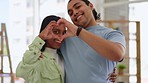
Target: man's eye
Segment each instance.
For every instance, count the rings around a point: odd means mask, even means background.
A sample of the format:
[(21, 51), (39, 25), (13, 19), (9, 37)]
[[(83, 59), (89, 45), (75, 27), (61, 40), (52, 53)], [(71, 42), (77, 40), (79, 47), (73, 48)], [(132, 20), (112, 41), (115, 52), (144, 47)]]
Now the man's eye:
[(70, 11), (68, 12), (69, 16), (72, 16), (73, 13), (74, 12)]
[(77, 9), (78, 9), (82, 6), (80, 5), (79, 5), (74, 8)]

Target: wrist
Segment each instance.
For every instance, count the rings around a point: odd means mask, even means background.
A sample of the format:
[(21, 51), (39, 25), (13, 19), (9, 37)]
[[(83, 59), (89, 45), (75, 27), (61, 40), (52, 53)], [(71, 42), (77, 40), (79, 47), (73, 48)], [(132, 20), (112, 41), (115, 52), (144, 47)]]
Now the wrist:
[(40, 35), (37, 36), (39, 37), (43, 40), (45, 40), (45, 38)]
[(79, 35), (82, 30), (82, 28), (78, 27), (80, 28), (77, 28), (76, 36), (80, 36)]

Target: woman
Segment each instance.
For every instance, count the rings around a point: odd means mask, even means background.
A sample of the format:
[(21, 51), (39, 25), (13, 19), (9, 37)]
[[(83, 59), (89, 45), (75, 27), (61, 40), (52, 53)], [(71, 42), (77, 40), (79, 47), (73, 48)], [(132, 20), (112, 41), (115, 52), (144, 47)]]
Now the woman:
[(64, 73), (63, 64), (62, 57), (59, 57), (57, 53), (56, 54), (56, 49), (58, 49), (60, 47), (63, 40), (63, 38), (62, 37), (65, 32), (65, 28), (64, 25), (57, 25), (56, 22), (57, 21), (61, 18), (56, 16), (50, 15), (52, 16), (48, 16), (45, 18), (44, 19), (42, 23), (40, 33), (34, 40), (30, 46), (29, 44), (29, 50), (25, 50), (27, 51), (25, 52), (22, 60), (19, 64), (16, 70), (16, 76), (24, 78), (24, 80), (28, 83), (64, 83), (63, 78)]
[[(58, 25), (56, 22), (60, 19), (60, 17), (52, 15), (50, 16), (48, 16), (45, 18), (44, 19), (41, 26), (40, 34), (37, 36), (29, 47), (29, 50), (25, 50), (27, 51), (25, 52), (22, 60), (17, 67), (16, 71), (16, 75), (17, 77), (21, 77), (25, 79), (26, 83), (64, 83), (63, 76), (64, 78), (64, 70), (63, 63), (63, 59), (59, 51), (58, 50), (58, 55), (56, 49), (59, 49), (63, 40), (64, 37), (62, 36), (65, 34), (66, 30), (64, 25), (62, 24)], [(116, 76), (115, 71), (109, 76), (108, 80), (109, 78), (111, 81), (115, 81), (116, 80)]]

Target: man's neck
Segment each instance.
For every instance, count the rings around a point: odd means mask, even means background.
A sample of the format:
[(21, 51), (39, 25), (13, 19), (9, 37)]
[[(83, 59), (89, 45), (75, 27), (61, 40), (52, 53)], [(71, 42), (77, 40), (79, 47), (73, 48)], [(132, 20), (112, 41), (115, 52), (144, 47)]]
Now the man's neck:
[(83, 28), (89, 28), (89, 27), (97, 25), (97, 22), (94, 20), (92, 21), (85, 27)]

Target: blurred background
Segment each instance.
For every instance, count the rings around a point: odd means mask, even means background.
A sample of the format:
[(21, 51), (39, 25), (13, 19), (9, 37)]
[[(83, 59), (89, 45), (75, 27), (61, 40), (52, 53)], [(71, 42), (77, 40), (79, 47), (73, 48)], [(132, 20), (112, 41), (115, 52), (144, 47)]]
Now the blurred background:
[[(148, 55), (147, 57), (148, 51), (147, 52), (148, 42), (148, 38), (146, 37), (148, 34), (148, 23), (147, 25), (148, 19), (148, 10), (147, 12), (148, 6), (148, 0), (90, 0), (94, 5), (98, 13), (101, 13), (101, 24), (113, 28), (123, 31), (123, 32), (127, 38), (127, 47), (126, 60), (122, 63), (127, 67), (124, 71), (126, 74), (118, 76), (117, 83), (147, 83), (148, 81), (148, 59), (147, 61)], [(0, 0), (0, 23), (5, 23), (8, 37), (8, 42), (9, 46), (12, 65), (12, 70), (15, 76), (15, 74), (16, 68), (19, 62), (22, 60), (23, 54), (28, 47), (28, 46), (37, 35), (38, 35), (43, 18), (49, 15), (57, 15), (65, 18), (70, 21), (71, 21), (67, 13), (67, 4), (68, 0)], [(6, 66), (3, 71), (9, 73), (10, 70), (8, 60), (4, 58), (4, 66)], [(11, 83), (10, 78), (5, 77), (3, 81), (2, 77), (0, 80), (0, 83)], [(14, 77), (15, 83), (24, 83), (23, 79)], [(137, 31), (138, 33), (136, 26), (140, 21), (140, 30), (138, 34)], [(138, 37), (140, 40), (136, 41)], [(140, 38), (136, 35), (139, 34)], [(139, 48), (136, 47), (139, 46)]]

